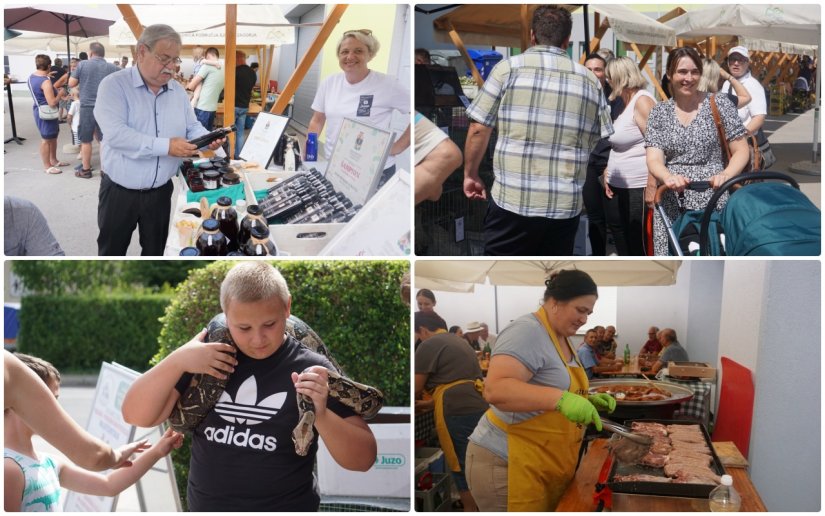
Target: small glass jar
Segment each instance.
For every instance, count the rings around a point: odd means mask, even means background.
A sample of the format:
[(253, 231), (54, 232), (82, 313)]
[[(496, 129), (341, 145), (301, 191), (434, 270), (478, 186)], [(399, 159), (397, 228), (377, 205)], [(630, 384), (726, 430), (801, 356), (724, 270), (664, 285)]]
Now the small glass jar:
[(220, 184), (220, 173), (215, 170), (208, 170), (203, 173), (203, 182), (205, 190), (214, 190), (218, 188)]
[(238, 235), (239, 229), (238, 216), (236, 211), (232, 205), (232, 199), (227, 196), (222, 196), (217, 199), (217, 207), (211, 212), (211, 217), (219, 222), (220, 229), (227, 239), (228, 251), (234, 251), (239, 250), (238, 241)]
[(270, 234), (268, 226), (254, 226), (251, 230), (250, 240), (245, 245), (243, 249), (244, 254), (248, 256), (277, 256), (277, 250), (274, 243), (269, 238)]
[(230, 186), (240, 184), (240, 177), (237, 173), (233, 172), (228, 172), (222, 176), (221, 181), (224, 186)]
[(238, 242), (241, 249), (248, 242), (251, 236), (251, 229), (256, 226), (267, 227), (267, 222), (263, 214), (263, 209), (257, 204), (247, 206), (246, 214), (241, 221), (238, 236)]
[(225, 256), (228, 251), (225, 235), (220, 230), (220, 223), (216, 220), (211, 218), (204, 221), (202, 225), (203, 231), (197, 239), (196, 246), (201, 255), (206, 256)]

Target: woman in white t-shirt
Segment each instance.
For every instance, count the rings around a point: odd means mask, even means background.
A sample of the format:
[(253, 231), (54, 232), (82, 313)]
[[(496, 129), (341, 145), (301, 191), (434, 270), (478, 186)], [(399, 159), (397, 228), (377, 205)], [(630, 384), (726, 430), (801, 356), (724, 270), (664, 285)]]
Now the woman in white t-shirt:
[(612, 146), (605, 175), (606, 217), (608, 227), (613, 235), (617, 253), (622, 256), (645, 256), (644, 241), (644, 229), (645, 211), (652, 203), (656, 188), (656, 180), (648, 172), (644, 139), (649, 114), (655, 103), (653, 96), (644, 89), (647, 83), (634, 62), (625, 56), (608, 61), (606, 69), (607, 79), (613, 89), (609, 101), (621, 96), (626, 107), (622, 113), (614, 122), (614, 133), (609, 139)]
[[(321, 83), (311, 106), (314, 112), (307, 132), (319, 134), (326, 124), (326, 138), (323, 156), (329, 160), (344, 118), (352, 118), (383, 129), (390, 128), (393, 110), (408, 116), (410, 112), (410, 90), (395, 78), (369, 69), (368, 64), (378, 52), (380, 45), (369, 29), (345, 31), (337, 47), (337, 52), (342, 73), (330, 76)], [(410, 125), (392, 146), (379, 187), (396, 171), (393, 157), (408, 148), (410, 144)]]

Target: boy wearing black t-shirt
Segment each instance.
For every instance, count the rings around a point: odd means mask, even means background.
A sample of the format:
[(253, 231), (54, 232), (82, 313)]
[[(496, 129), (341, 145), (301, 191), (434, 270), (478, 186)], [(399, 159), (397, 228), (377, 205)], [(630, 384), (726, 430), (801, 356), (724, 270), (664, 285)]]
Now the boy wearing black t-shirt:
[(296, 392), (310, 396), (316, 408), (315, 431), (321, 436), (336, 462), (346, 469), (366, 471), (373, 465), (377, 451), (376, 441), (366, 423), (349, 408), (328, 397), (327, 369), (332, 367), (326, 358), (306, 348), (284, 331), (290, 312), (291, 298), (285, 280), (272, 265), (262, 262), (242, 262), (229, 271), (221, 287), (221, 306), (226, 316), (227, 325), (238, 348), (238, 355), (230, 355), (235, 350), (227, 344), (203, 342), (206, 330), (171, 354), (135, 382), (125, 397), (122, 408), (125, 421), (141, 427), (152, 427), (165, 420), (196, 372), (222, 378), (231, 373), (226, 389), (218, 403), (193, 432), (187, 494), (190, 511), (318, 511), (320, 499), (312, 470), (317, 450), (317, 436), (305, 457), (297, 456), (291, 435), (298, 422)]

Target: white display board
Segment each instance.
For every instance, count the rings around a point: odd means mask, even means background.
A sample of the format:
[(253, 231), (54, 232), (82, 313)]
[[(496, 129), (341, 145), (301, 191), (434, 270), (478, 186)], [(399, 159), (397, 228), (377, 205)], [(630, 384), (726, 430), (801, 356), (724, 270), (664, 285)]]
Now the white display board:
[(241, 159), (251, 162), (257, 162), (261, 167), (266, 168), (279, 141), (289, 122), (289, 117), (281, 116), (265, 112), (261, 112), (257, 117), (252, 129), (246, 139), (240, 154)]
[(375, 192), (395, 137), (392, 131), (383, 130), (346, 117), (343, 122), (326, 170), (325, 177), (329, 179), (336, 191), (344, 194), (355, 205), (365, 205)]
[[(162, 435), (163, 431), (161, 427), (146, 430), (149, 434), (136, 437), (137, 428), (123, 421), (121, 409), (124, 397), (131, 386), (141, 374), (117, 363), (103, 363), (99, 374), (86, 431), (113, 447), (117, 448), (139, 439), (147, 438), (153, 434)], [(180, 504), (171, 458), (167, 456), (164, 461), (159, 462), (136, 483), (142, 510), (149, 510), (142, 484), (150, 484), (151, 497), (157, 497), (167, 500), (172, 499), (179, 512)], [(115, 510), (118, 496), (108, 497), (89, 495), (68, 491), (64, 507), (64, 512), (111, 512)], [(149, 439), (154, 443), (158, 439)], [(168, 502), (164, 508), (169, 509)], [(165, 464), (165, 468), (157, 469)]]
[(344, 227), (324, 248), (319, 255), (324, 256), (406, 256), (410, 254), (411, 242), (411, 226), (409, 205), (411, 201), (410, 174), (404, 170), (399, 170), (378, 192)]

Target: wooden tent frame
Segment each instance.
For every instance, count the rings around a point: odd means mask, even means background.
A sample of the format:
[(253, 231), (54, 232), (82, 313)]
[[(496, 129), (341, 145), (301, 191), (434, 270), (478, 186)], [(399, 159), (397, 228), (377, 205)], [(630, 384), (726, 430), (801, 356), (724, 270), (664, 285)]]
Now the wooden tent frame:
[[(638, 45), (633, 42), (627, 42), (637, 56), (639, 70), (645, 70), (661, 100), (667, 99), (658, 77), (649, 67), (648, 62), (653, 53), (658, 47), (651, 45)], [(450, 21), (447, 26), (436, 28), (446, 29), (450, 38), (460, 53), (479, 88), (483, 85), (484, 81), (470, 56), (460, 35)], [(610, 27), (608, 19), (601, 20), (601, 14), (594, 11), (594, 29), (593, 36), (590, 40), (587, 47), (588, 51), (581, 56), (580, 63), (583, 64), (588, 54), (598, 49), (604, 35)], [(521, 47), (522, 51), (528, 49), (530, 42), (530, 30), (529, 8), (530, 4), (520, 4), (521, 27), (520, 31)], [(680, 15), (685, 12), (681, 7), (677, 7), (656, 20), (663, 23)], [(584, 21), (589, 24), (589, 19)]]
[[(330, 12), (312, 43), (303, 56), (295, 70), (287, 82), (278, 98), (269, 112), (275, 114), (282, 114), (286, 109), (292, 97), (334, 29), (347, 9), (348, 4), (332, 4)], [(237, 4), (226, 4), (225, 58), (224, 125), (232, 125), (235, 121), (234, 109), (228, 109), (226, 99), (235, 99), (235, 84), (237, 17)], [(267, 79), (261, 81), (262, 94), (261, 99), (262, 109), (265, 105), (266, 94), (274, 53), (274, 44), (264, 47), (258, 47), (259, 62), (266, 62), (266, 67), (260, 77)], [(137, 40), (141, 37), (143, 28), (131, 6), (127, 4), (117, 4), (118, 9)], [(235, 133), (229, 134), (231, 155), (234, 155), (235, 141)], [(137, 49), (132, 48), (133, 56)], [(234, 105), (234, 100), (230, 103)]]

